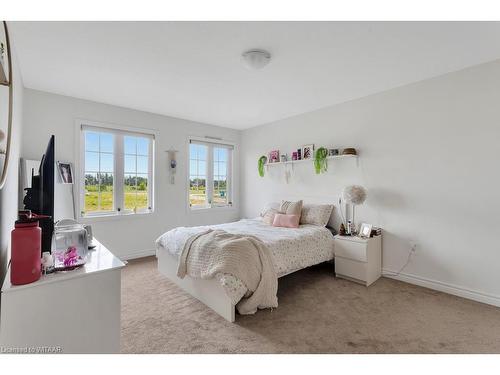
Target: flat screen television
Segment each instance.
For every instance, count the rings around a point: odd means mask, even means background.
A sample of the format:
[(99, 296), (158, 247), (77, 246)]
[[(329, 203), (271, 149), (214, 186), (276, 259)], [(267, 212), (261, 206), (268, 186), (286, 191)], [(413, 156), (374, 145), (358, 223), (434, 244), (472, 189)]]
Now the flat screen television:
[(27, 189), (27, 193), (23, 201), (26, 208), (37, 214), (50, 216), (45, 219), (40, 219), (39, 224), (42, 230), (42, 237), (41, 246), (42, 252), (51, 251), (52, 236), (54, 228), (54, 207), (55, 161), (55, 138), (53, 134), (50, 139), (45, 152), (41, 160), (38, 175), (32, 174), (32, 187)]
[(47, 146), (45, 153), (42, 158), (39, 171), (40, 181), (40, 210), (39, 214), (50, 216), (50, 218), (40, 221), (40, 225), (42, 229), (42, 247), (43, 251), (51, 251), (52, 236), (54, 228), (54, 205), (55, 161), (55, 137), (52, 135)]

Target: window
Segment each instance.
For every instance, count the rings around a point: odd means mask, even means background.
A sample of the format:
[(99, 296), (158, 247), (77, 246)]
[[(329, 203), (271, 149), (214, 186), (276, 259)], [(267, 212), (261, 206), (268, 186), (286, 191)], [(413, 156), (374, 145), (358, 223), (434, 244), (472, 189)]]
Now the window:
[(232, 163), (233, 146), (229, 145), (196, 140), (192, 139), (189, 145), (189, 204), (192, 209), (201, 208), (224, 207), (232, 206), (232, 193), (231, 189)]
[(84, 184), (85, 193), (84, 200), (84, 212), (110, 212), (114, 210), (114, 183), (113, 179), (114, 173), (114, 134), (85, 131), (85, 151)]
[(81, 124), (81, 145), (82, 143), (80, 170), (82, 178), (80, 184), (80, 208), (81, 216), (113, 215), (151, 212), (153, 207), (152, 191), (153, 181), (153, 155), (154, 135), (103, 127), (97, 127)]
[(124, 137), (124, 170), (125, 174), (124, 181), (124, 209), (130, 211), (145, 210), (149, 208), (148, 196), (149, 166), (149, 146), (150, 140), (147, 138), (128, 135)]
[(218, 147), (214, 146), (213, 149), (213, 185), (212, 200), (213, 204), (219, 206), (223, 206), (228, 205), (227, 185), (228, 165), (228, 159), (229, 149), (222, 147)]
[(190, 173), (189, 171), (190, 178), (190, 206), (195, 207), (197, 206), (202, 207), (207, 206), (206, 184), (207, 166), (207, 159), (208, 147), (205, 145), (190, 143)]

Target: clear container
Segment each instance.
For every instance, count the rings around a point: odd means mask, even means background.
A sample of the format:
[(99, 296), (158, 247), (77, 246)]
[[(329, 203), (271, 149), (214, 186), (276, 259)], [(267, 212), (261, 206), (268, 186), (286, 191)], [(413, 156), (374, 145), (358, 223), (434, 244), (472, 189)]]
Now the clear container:
[(52, 254), (54, 261), (54, 268), (57, 270), (71, 270), (86, 263), (88, 253), (87, 232), (82, 225), (78, 224), (66, 225), (56, 225), (54, 229), (52, 249)]

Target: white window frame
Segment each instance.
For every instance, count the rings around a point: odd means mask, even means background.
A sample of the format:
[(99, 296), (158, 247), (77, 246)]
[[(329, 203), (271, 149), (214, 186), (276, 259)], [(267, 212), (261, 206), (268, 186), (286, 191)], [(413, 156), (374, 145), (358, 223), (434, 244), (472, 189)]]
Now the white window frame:
[[(142, 214), (149, 214), (154, 212), (155, 196), (155, 175), (154, 171), (155, 167), (155, 141), (157, 137), (157, 133), (149, 129), (122, 126), (120, 125), (77, 119), (75, 122), (75, 144), (80, 146), (76, 148), (76, 159), (77, 171), (76, 179), (78, 186), (77, 191), (76, 204), (77, 208), (76, 212), (79, 219), (86, 219), (130, 216)], [(84, 128), (98, 132), (107, 132), (114, 135), (114, 167), (113, 176), (114, 180), (113, 193), (113, 210), (108, 211), (83, 214), (85, 191), (85, 145)], [(124, 167), (124, 136), (146, 137), (150, 139), (149, 147), (148, 170), (148, 197), (149, 207), (141, 210), (125, 210), (124, 179), (125, 174)]]
[[(186, 188), (187, 196), (187, 207), (188, 211), (193, 212), (209, 210), (227, 210), (234, 209), (235, 205), (233, 198), (233, 167), (236, 149), (236, 145), (234, 142), (220, 139), (216, 139), (209, 137), (190, 136), (187, 140), (187, 154), (186, 158), (187, 162), (187, 184)], [(207, 204), (203, 206), (190, 206), (190, 144), (192, 143), (203, 144), (208, 146), (207, 156), (206, 185)], [(213, 172), (213, 148), (219, 146), (225, 146), (230, 149), (227, 165), (227, 180), (226, 184), (228, 204), (220, 205), (212, 204), (213, 188), (213, 180), (214, 176)]]

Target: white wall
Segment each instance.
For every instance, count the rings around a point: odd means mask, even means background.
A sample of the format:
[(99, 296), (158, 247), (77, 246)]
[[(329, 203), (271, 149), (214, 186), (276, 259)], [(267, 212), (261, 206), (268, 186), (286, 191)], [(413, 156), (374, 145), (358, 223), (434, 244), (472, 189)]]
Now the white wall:
[[(155, 190), (156, 196), (154, 213), (92, 222), (94, 235), (117, 255), (123, 257), (141, 256), (154, 250), (154, 240), (162, 233), (176, 226), (186, 226), (233, 221), (239, 218), (239, 170), (235, 167), (234, 182), (234, 196), (235, 208), (224, 211), (190, 213), (187, 208), (187, 136), (203, 136), (207, 135), (219, 137), (239, 143), (240, 135), (238, 131), (119, 107), (38, 91), (25, 89), (23, 156), (28, 159), (39, 159), (44, 151), (50, 135), (56, 135), (56, 160), (73, 162), (75, 158), (75, 119), (83, 119), (126, 126), (152, 129), (158, 132), (156, 143)], [(168, 183), (166, 150), (171, 147), (178, 149), (178, 168), (175, 186)], [(56, 197), (62, 197), (61, 186), (57, 186)], [(234, 163), (239, 166), (239, 154), (236, 150)]]
[[(499, 140), (500, 136), (500, 62), (497, 61), (443, 76), (244, 131), (242, 135), (242, 217), (256, 216), (265, 202), (289, 198), (302, 198), (308, 201), (336, 201), (344, 186), (353, 183), (363, 184), (369, 191), (368, 201), (356, 211), (358, 219), (384, 228), (383, 268), (397, 272), (406, 262), (412, 240), (417, 242), (417, 252), (403, 272), (401, 279), (483, 301), (500, 305), (500, 245), (496, 223), (500, 210)], [(329, 171), (323, 175), (314, 175), (312, 164), (297, 164), (291, 183), (284, 183), (282, 167), (273, 167), (263, 179), (257, 175), (257, 158), (275, 148), (289, 153), (293, 148), (308, 143), (339, 147), (355, 147), (360, 151), (359, 168), (353, 160), (338, 160), (329, 163)]]
[(2, 190), (0, 190), (0, 282), (3, 282), (4, 277), (10, 255), (8, 253), (8, 245), (10, 241), (10, 233), (14, 226), (14, 222), (17, 218), (18, 202), (18, 182), (19, 160), (23, 122), (22, 113), (23, 115), (23, 91), (24, 91), (22, 79), (18, 66), (18, 62), (14, 47), (12, 56), (13, 62), (13, 110), (11, 148), (11, 152), (6, 183)]
[[(57, 159), (67, 161), (74, 160), (74, 119), (79, 118), (158, 130), (156, 176), (156, 212), (148, 217), (140, 216), (94, 223), (94, 233), (119, 256), (140, 255), (153, 248), (154, 238), (172, 227), (231, 221), (239, 217), (239, 208), (228, 212), (189, 213), (186, 209), (186, 136), (191, 135), (211, 135), (241, 142), (241, 217), (255, 216), (266, 202), (286, 198), (335, 203), (344, 186), (355, 183), (368, 187), (369, 197), (365, 205), (357, 210), (357, 219), (384, 227), (384, 251), (383, 266), (386, 271), (398, 271), (406, 262), (412, 241), (417, 242), (417, 251), (401, 275), (401, 279), (490, 303), (500, 305), (500, 251), (494, 227), (500, 207), (496, 194), (499, 190), (498, 149), (500, 114), (500, 65), (498, 61), (273, 123), (241, 132), (32, 90), (25, 90), (23, 156), (34, 159), (40, 157), (50, 134), (56, 134)], [(274, 167), (261, 179), (257, 173), (257, 157), (275, 148), (289, 153), (294, 148), (309, 143), (342, 148), (352, 146), (360, 151), (359, 168), (353, 160), (330, 161), (328, 174), (315, 175), (311, 164), (305, 163), (295, 166), (291, 184), (285, 184), (281, 167)], [(172, 146), (179, 148), (179, 169), (176, 186), (168, 185), (164, 151)], [(239, 203), (238, 168), (235, 168), (235, 202)], [(10, 216), (15, 215), (15, 209), (10, 208)], [(239, 165), (237, 152), (235, 166)]]

